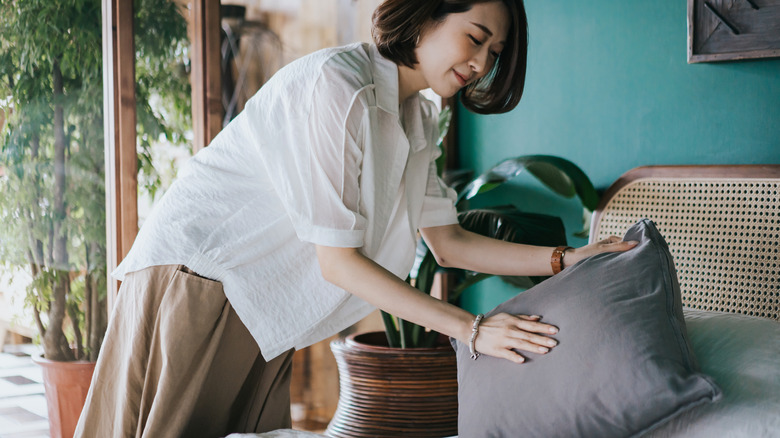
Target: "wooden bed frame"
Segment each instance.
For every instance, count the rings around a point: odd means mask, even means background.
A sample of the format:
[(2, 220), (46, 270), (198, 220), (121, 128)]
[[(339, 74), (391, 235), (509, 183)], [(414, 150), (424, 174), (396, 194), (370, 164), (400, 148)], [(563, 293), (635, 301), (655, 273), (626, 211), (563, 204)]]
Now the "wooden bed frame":
[(673, 255), (685, 306), (697, 309), (741, 313), (780, 321), (780, 165), (713, 165), (709, 166), (649, 166), (632, 169), (619, 178), (605, 193), (593, 216), (590, 236), (592, 242), (614, 235), (622, 236), (629, 227), (643, 217), (654, 221), (666, 240)]

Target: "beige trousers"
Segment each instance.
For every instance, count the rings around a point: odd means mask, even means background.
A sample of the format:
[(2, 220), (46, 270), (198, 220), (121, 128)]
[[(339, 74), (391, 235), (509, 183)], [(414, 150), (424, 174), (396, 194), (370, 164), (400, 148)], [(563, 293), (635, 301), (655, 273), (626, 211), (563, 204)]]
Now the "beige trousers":
[(122, 284), (75, 436), (88, 438), (129, 437), (220, 437), (236, 432), (251, 433), (291, 427), (289, 390), (292, 350), (266, 363), (257, 345), (226, 299), (221, 283), (198, 276), (184, 266), (167, 265), (151, 267), (128, 275)]

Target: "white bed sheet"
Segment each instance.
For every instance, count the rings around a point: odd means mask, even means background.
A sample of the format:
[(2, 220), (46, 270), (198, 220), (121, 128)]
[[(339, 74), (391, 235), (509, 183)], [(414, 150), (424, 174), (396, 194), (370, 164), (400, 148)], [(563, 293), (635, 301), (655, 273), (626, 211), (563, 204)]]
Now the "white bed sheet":
[(645, 436), (654, 438), (663, 437), (707, 438), (714, 437), (780, 437), (780, 322), (735, 314), (685, 309), (687, 328), (691, 344), (703, 372), (712, 377), (722, 390), (724, 396), (719, 402), (695, 408), (678, 416)]
[[(704, 438), (719, 437), (742, 438), (761, 438), (780, 437), (780, 322), (735, 314), (685, 309), (685, 317), (690, 341), (703, 372), (713, 378), (723, 391), (723, 398), (718, 402), (698, 407), (684, 413), (646, 434), (642, 438)], [(261, 434), (232, 434), (227, 438), (306, 438), (321, 437), (322, 435), (291, 430), (280, 430)]]

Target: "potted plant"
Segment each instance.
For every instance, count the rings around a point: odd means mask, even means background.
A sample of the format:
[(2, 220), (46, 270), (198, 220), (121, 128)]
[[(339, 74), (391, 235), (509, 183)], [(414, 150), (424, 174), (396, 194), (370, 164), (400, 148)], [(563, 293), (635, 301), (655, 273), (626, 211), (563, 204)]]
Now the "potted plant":
[[(101, 0), (69, 2), (36, 0), (0, 3), (0, 121), (2, 128), (0, 163), (0, 267), (15, 272), (25, 271), (33, 279), (26, 290), (25, 305), (30, 310), (43, 350), (43, 357), (35, 359), (43, 369), (52, 436), (71, 436), (82, 407), (107, 324), (106, 303), (107, 280), (106, 257), (101, 19)], [(172, 0), (147, 0), (136, 2), (137, 25), (153, 29), (137, 29), (138, 128), (142, 152), (139, 157), (152, 189), (159, 185), (150, 166), (150, 140), (165, 135), (171, 139), (182, 136), (182, 128), (170, 126), (160, 114), (152, 111), (148, 102), (152, 94), (158, 95), (165, 105), (185, 112), (189, 105), (189, 84), (180, 63), (183, 44), (186, 40), (186, 23)]]
[[(383, 436), (400, 436), (439, 437), (457, 434), (457, 372), (454, 352), (447, 338), (440, 334), (382, 312), (386, 332), (357, 333), (330, 344), (337, 361), (340, 379), (340, 395), (337, 410), (326, 432), (329, 436), (342, 437)], [(566, 245), (566, 238), (563, 223), (559, 217), (523, 212), (511, 205), (480, 209), (468, 209), (467, 201), (512, 179), (523, 171), (528, 171), (554, 192), (565, 197), (578, 196), (587, 212), (596, 208), (598, 196), (591, 182), (581, 169), (569, 161), (558, 157), (542, 155), (528, 155), (504, 160), (474, 180), (463, 183), (448, 181), (452, 187), (461, 187), (458, 196), (459, 223), (467, 230), (494, 238), (520, 243), (548, 246)], [(454, 285), (446, 299), (454, 305), (465, 289), (491, 275), (441, 268), (420, 238), (414, 268), (407, 281), (422, 292), (430, 294), (436, 276), (446, 272), (454, 279)], [(510, 283), (526, 288), (545, 279), (537, 277), (505, 278)], [(441, 130), (446, 132), (448, 112), (444, 112)]]

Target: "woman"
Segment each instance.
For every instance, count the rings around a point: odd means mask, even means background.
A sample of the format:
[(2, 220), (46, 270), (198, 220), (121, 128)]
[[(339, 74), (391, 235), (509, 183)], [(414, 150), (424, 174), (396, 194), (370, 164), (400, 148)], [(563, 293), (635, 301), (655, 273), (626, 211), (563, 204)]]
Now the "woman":
[[(234, 432), (260, 432), (290, 426), (289, 385), (291, 352), (333, 335), (364, 317), (376, 307), (471, 344), (477, 352), (523, 363), (520, 351), (549, 352), (554, 346), (556, 328), (532, 316), (500, 314), (480, 321), (468, 312), (420, 293), (403, 282), (413, 263), (416, 231), (420, 231), (440, 264), (496, 274), (517, 275), (551, 275), (553, 248), (510, 244), (466, 232), (457, 225), (453, 193), (436, 177), (436, 110), (417, 92), (429, 87), (445, 98), (462, 91), (464, 105), (479, 113), (503, 113), (515, 107), (523, 91), (528, 30), (522, 1), (388, 0), (374, 14), (376, 45), (358, 44), (316, 52), (283, 68), (247, 103), (246, 109), (188, 164), (141, 229), (133, 247), (114, 275), (124, 280), (76, 436), (219, 436)], [(612, 239), (565, 253), (565, 266), (600, 252), (626, 250), (632, 246)]]

